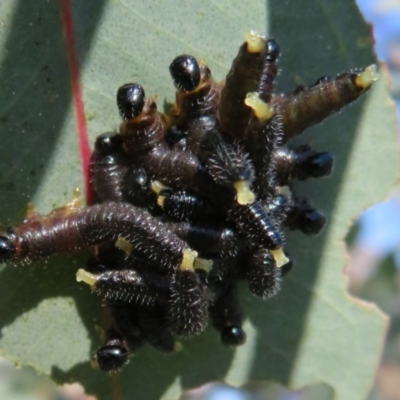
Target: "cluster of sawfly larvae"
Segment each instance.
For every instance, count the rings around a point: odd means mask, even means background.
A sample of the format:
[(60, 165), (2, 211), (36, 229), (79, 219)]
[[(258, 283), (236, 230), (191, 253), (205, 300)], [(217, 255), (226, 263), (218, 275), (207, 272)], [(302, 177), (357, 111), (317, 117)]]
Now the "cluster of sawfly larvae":
[(104, 133), (96, 139), (91, 161), (92, 183), (97, 203), (83, 208), (72, 202), (45, 215), (33, 212), (19, 225), (0, 234), (0, 261), (13, 263), (36, 260), (53, 254), (91, 248), (93, 256), (84, 268), (77, 271), (77, 280), (88, 284), (101, 298), (111, 317), (110, 325), (104, 329), (104, 344), (93, 355), (93, 362), (102, 370), (111, 372), (119, 369), (129, 361), (130, 355), (146, 343), (164, 352), (174, 352), (180, 348), (179, 337), (189, 337), (203, 332), (209, 321), (220, 334), (222, 343), (229, 346), (239, 346), (247, 340), (242, 326), (244, 315), (237, 296), (238, 281), (246, 281), (250, 292), (264, 299), (272, 297), (279, 291), (281, 278), (292, 268), (293, 263), (284, 250), (283, 227), (299, 230), (308, 235), (317, 235), (325, 224), (325, 216), (313, 208), (309, 200), (293, 192), (291, 182), (330, 175), (334, 159), (328, 152), (316, 152), (309, 145), (290, 146), (290, 139), (339, 110), (368, 90), (377, 78), (375, 66), (343, 73), (333, 78), (321, 77), (314, 85), (299, 87), (291, 94), (273, 94), (274, 81), (278, 71), (279, 46), (275, 41), (251, 32), (247, 35), (223, 83), (215, 82), (208, 67), (189, 55), (180, 55), (171, 62), (170, 71), (176, 90), (175, 106), (166, 114), (159, 113), (154, 98), (146, 98), (143, 87), (136, 83), (125, 84), (117, 91), (117, 104), (122, 120), (118, 133)]

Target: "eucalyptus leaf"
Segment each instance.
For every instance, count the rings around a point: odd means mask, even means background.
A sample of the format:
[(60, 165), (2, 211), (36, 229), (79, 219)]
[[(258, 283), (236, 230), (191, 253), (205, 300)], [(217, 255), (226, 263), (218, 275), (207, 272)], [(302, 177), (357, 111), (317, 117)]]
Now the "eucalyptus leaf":
[[(86, 254), (55, 257), (48, 262), (2, 267), (0, 274), (0, 353), (20, 365), (29, 365), (59, 382), (78, 381), (91, 393), (108, 400), (118, 391), (123, 398), (178, 399), (182, 390), (217, 380), (237, 386), (253, 381), (271, 380), (293, 388), (319, 383), (328, 384), (340, 399), (353, 400), (365, 398), (377, 367), (387, 323), (386, 319), (374, 306), (360, 303), (348, 296), (343, 271), (346, 261), (344, 238), (351, 224), (361, 211), (386, 196), (397, 177), (398, 157), (394, 111), (387, 94), (386, 81), (384, 75), (372, 90), (355, 104), (308, 131), (298, 141), (335, 154), (335, 170), (331, 178), (298, 184), (298, 193), (307, 195), (329, 218), (329, 225), (318, 238), (303, 237), (299, 232), (287, 234), (287, 249), (296, 261), (295, 270), (284, 280), (282, 290), (274, 299), (265, 302), (250, 295), (247, 287), (243, 286), (241, 296), (246, 315), (247, 344), (235, 350), (223, 347), (216, 332), (210, 328), (202, 335), (183, 342), (183, 351), (168, 357), (151, 348), (140, 350), (121, 374), (113, 378), (91, 368), (88, 357), (102, 342), (96, 326), (102, 326), (101, 303), (88, 288), (75, 282), (75, 273), (85, 262)], [(172, 1), (152, 2), (141, 0), (73, 0), (71, 4), (87, 125), (91, 141), (102, 132), (118, 129), (119, 118), (115, 103), (115, 92), (121, 84), (132, 81), (143, 83), (147, 95), (157, 95), (159, 107), (174, 100), (174, 91), (168, 71), (169, 62), (178, 54), (188, 53), (205, 60), (217, 79), (223, 79), (247, 31), (251, 29), (275, 37), (282, 49), (278, 91), (291, 91), (299, 84), (310, 84), (320, 77), (375, 63), (370, 32), (353, 1), (303, 0), (241, 2), (237, 0)], [(66, 45), (63, 36), (59, 2), (45, 1), (2, 0), (0, 8), (0, 224), (17, 224), (24, 217), (27, 202), (32, 201), (41, 213), (70, 200), (75, 187), (84, 188)]]

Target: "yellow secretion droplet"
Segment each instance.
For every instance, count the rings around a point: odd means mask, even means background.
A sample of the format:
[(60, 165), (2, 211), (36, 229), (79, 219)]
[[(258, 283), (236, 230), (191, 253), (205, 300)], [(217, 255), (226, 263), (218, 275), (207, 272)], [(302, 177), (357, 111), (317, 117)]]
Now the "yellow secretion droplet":
[(253, 112), (257, 119), (261, 122), (267, 122), (271, 120), (275, 114), (275, 108), (270, 104), (265, 102), (260, 99), (258, 93), (254, 92), (249, 92), (251, 93), (247, 93), (244, 103), (253, 110)]
[(166, 189), (166, 186), (161, 183), (160, 181), (156, 180), (151, 182), (151, 187), (152, 191), (156, 193), (157, 194), (161, 192), (162, 190)]
[(194, 263), (195, 259), (198, 255), (199, 254), (195, 251), (189, 249), (185, 249), (183, 252), (183, 256), (181, 265), (180, 266), (181, 271), (188, 270), (194, 271)]
[(211, 271), (213, 265), (213, 261), (211, 260), (200, 258), (196, 258), (194, 261), (194, 268), (197, 269), (201, 269), (207, 272), (207, 273)]
[(379, 75), (377, 72), (377, 65), (373, 64), (367, 67), (366, 67), (364, 71), (358, 74), (356, 78), (355, 77), (355, 82), (356, 86), (363, 89), (367, 89), (368, 88), (375, 82), (379, 79)]
[(99, 276), (91, 273), (90, 273), (83, 269), (79, 269), (77, 272), (76, 277), (77, 282), (83, 282), (91, 286), (95, 285), (97, 281), (98, 277)]
[(251, 204), (255, 201), (255, 196), (254, 192), (250, 189), (250, 185), (249, 181), (245, 180), (238, 180), (240, 181), (236, 181), (233, 185), (234, 188), (237, 192), (237, 200), (238, 204), (242, 205)]
[(33, 203), (29, 202), (27, 204), (27, 208), (26, 217), (28, 218), (35, 214), (37, 212), (35, 207)]
[(125, 252), (126, 257), (129, 257), (131, 254), (133, 250), (133, 245), (126, 240), (125, 238), (121, 237), (119, 237), (115, 243), (115, 247), (119, 248), (121, 250)]
[(183, 350), (184, 348), (183, 344), (180, 342), (175, 342), (173, 351), (175, 352), (179, 352)]
[(253, 31), (252, 31), (245, 33), (245, 40), (247, 44), (247, 49), (249, 53), (261, 53), (265, 47), (266, 39), (262, 36)]
[(157, 199), (157, 203), (160, 207), (164, 208), (164, 202), (166, 197), (164, 196), (158, 196)]
[(283, 248), (280, 248), (276, 250), (271, 250), (271, 253), (274, 258), (276, 263), (276, 267), (279, 268), (288, 263), (289, 261), (289, 260), (286, 256), (283, 251)]

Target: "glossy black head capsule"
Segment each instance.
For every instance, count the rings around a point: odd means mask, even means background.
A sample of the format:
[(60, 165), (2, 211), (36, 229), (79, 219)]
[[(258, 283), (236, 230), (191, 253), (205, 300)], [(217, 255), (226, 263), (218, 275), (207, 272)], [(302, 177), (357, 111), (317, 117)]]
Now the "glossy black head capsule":
[(108, 132), (100, 135), (96, 138), (95, 143), (95, 148), (96, 152), (104, 155), (111, 154), (121, 149), (122, 145), (122, 139), (120, 134), (112, 133), (113, 132)]
[(299, 225), (299, 229), (304, 233), (308, 235), (317, 235), (322, 229), (326, 223), (326, 219), (324, 215), (318, 211), (313, 209), (305, 210), (305, 211), (299, 215), (299, 219), (298, 223)]
[(150, 186), (150, 182), (147, 174), (144, 168), (135, 166), (135, 167), (130, 168), (124, 178), (124, 192), (128, 201), (132, 204), (136, 206), (143, 207), (147, 207), (154, 206), (156, 203), (157, 195), (151, 190)]
[(312, 177), (317, 178), (330, 175), (332, 172), (334, 160), (332, 154), (325, 152), (319, 152), (321, 153), (316, 153), (311, 157), (307, 159), (301, 164), (299, 174), (301, 179), (301, 174), (302, 172), (306, 177), (307, 175)]
[(244, 331), (241, 327), (237, 326), (226, 326), (221, 332), (221, 341), (224, 345), (229, 346), (239, 346), (245, 343), (246, 339), (246, 335)]
[(275, 40), (271, 39), (270, 38), (267, 42), (266, 47), (266, 61), (271, 62), (275, 62), (278, 58), (280, 54), (280, 48), (278, 44)]
[(107, 372), (111, 372), (116, 371), (124, 366), (128, 362), (129, 356), (129, 350), (124, 346), (120, 343), (116, 343), (111, 345), (106, 345), (102, 347), (92, 356), (94, 361), (97, 365), (100, 370)]
[(16, 254), (16, 250), (15, 246), (10, 239), (4, 236), (0, 236), (0, 263), (2, 263), (11, 260)]
[(129, 83), (120, 87), (118, 90), (116, 100), (117, 98), (117, 104), (121, 117), (125, 120), (133, 119), (140, 115), (143, 109), (145, 100), (145, 93), (143, 88), (141, 85), (134, 83)]
[(177, 89), (186, 92), (192, 91), (196, 89), (199, 85), (201, 76), (200, 69), (199, 65), (197, 61), (194, 57), (189, 55), (183, 54), (184, 55), (177, 56), (172, 62), (169, 67), (170, 73), (173, 79), (174, 84)]

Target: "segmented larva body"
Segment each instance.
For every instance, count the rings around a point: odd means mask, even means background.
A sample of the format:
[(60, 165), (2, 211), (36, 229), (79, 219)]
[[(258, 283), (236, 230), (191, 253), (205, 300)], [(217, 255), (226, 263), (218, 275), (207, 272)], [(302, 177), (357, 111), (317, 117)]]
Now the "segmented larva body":
[(261, 249), (254, 252), (250, 257), (246, 272), (250, 291), (257, 296), (265, 298), (270, 298), (277, 294), (280, 288), (280, 276), (281, 276), (279, 268), (277, 268), (275, 260), (272, 254), (267, 249)]
[(187, 145), (190, 150), (206, 165), (209, 173), (213, 180), (220, 186), (232, 189), (237, 192), (237, 202), (240, 204), (249, 204), (254, 201), (255, 195), (250, 188), (254, 178), (254, 171), (252, 163), (245, 153), (238, 147), (230, 144), (226, 142), (216, 128), (215, 118), (204, 117), (196, 120), (192, 124), (188, 134)]
[(280, 54), (280, 48), (276, 41), (272, 39), (268, 39), (266, 43), (265, 58), (257, 90), (258, 95), (261, 100), (265, 103), (270, 103), (274, 87), (273, 83), (278, 73), (278, 66), (277, 61)]
[(246, 244), (251, 248), (255, 248), (266, 247), (267, 249), (274, 250), (281, 248), (283, 245), (283, 239), (281, 234), (277, 228), (273, 223), (266, 209), (261, 202), (256, 202), (252, 204), (244, 206), (234, 205), (229, 212), (229, 218), (236, 224), (237, 232), (245, 237)]
[[(117, 99), (121, 115), (124, 120), (120, 127), (120, 132), (124, 143), (124, 147), (129, 155), (135, 158), (137, 162), (144, 166), (152, 178), (157, 179), (168, 185), (174, 185), (180, 187), (187, 187), (191, 185), (195, 174), (200, 168), (199, 162), (195, 156), (188, 152), (170, 150), (165, 140), (166, 124), (165, 120), (162, 114), (158, 112), (156, 104), (153, 100), (144, 98), (145, 94), (143, 88), (137, 84), (126, 84), (120, 88), (117, 95)], [(132, 92), (136, 94), (128, 97), (126, 92)]]
[(161, 276), (157, 274), (132, 270), (109, 270), (96, 275), (80, 269), (77, 274), (77, 280), (85, 280), (86, 283), (92, 282), (92, 291), (110, 301), (118, 301), (130, 303), (134, 303), (138, 305), (154, 306), (158, 303), (165, 302), (168, 296), (168, 292), (171, 285), (171, 277), (167, 276)]
[(239, 52), (234, 60), (226, 78), (224, 87), (221, 93), (221, 98), (218, 109), (219, 125), (221, 132), (231, 141), (243, 139), (252, 111), (244, 102), (248, 93), (257, 91), (261, 74), (264, 64), (264, 55), (266, 48), (266, 39), (254, 33), (249, 33), (246, 38), (246, 42), (240, 47)]
[(283, 133), (279, 113), (279, 107), (273, 107), (270, 103), (272, 96), (273, 88), (273, 84), (278, 72), (278, 67), (277, 63), (280, 52), (279, 46), (272, 38), (266, 41), (266, 49), (264, 55), (264, 62), (258, 86), (255, 92), (248, 92), (245, 99), (245, 105), (251, 109), (251, 116), (243, 140), (245, 150), (249, 153), (254, 165), (256, 176), (255, 186), (257, 191), (261, 197), (265, 197), (272, 190), (268, 189), (271, 183), (269, 181), (271, 173), (271, 156), (280, 145)]
[(278, 110), (268, 124), (253, 124), (249, 126), (249, 138), (253, 138), (255, 140), (247, 143), (246, 148), (251, 155), (254, 165), (256, 173), (255, 186), (256, 191), (261, 199), (264, 199), (268, 196), (275, 193), (277, 189), (278, 183), (275, 178), (276, 170), (276, 164), (274, 160), (274, 154), (280, 147), (283, 135), (281, 119)]
[(208, 301), (205, 295), (203, 286), (200, 282), (199, 278), (196, 273), (189, 271), (181, 271), (174, 275), (171, 287), (171, 294), (168, 307), (168, 314), (169, 326), (172, 332), (178, 335), (185, 336), (199, 334), (206, 328), (208, 320)]
[(223, 344), (231, 346), (237, 346), (243, 344), (246, 339), (246, 335), (242, 328), (244, 314), (238, 299), (237, 289), (235, 284), (231, 284), (219, 289), (217, 297), (209, 308), (210, 318), (215, 329), (219, 331), (221, 336), (221, 340)]
[(139, 307), (137, 312), (138, 318), (137, 322), (145, 338), (149, 343), (151, 345), (158, 350), (165, 353), (173, 353), (177, 348), (174, 337), (169, 328), (169, 322), (166, 308), (159, 305), (155, 307)]
[[(226, 142), (218, 130), (215, 112), (218, 104), (214, 102), (219, 100), (219, 90), (213, 82), (207, 67), (199, 65), (193, 56), (183, 55), (176, 58), (170, 66), (170, 71), (175, 85), (178, 89), (177, 94), (177, 101), (183, 96), (190, 96), (191, 101), (182, 102), (179, 106), (179, 112), (185, 116), (191, 115), (191, 122), (187, 126), (187, 137), (185, 143), (186, 150), (196, 155), (201, 163), (206, 166), (209, 174), (217, 184), (237, 191), (237, 201), (241, 204), (247, 204), (254, 201), (255, 195), (250, 189), (254, 176), (253, 166), (245, 153), (241, 149)], [(205, 81), (209, 84), (205, 87), (214, 92), (212, 99), (202, 97), (201, 92)], [(195, 114), (191, 111), (196, 102), (199, 112)], [(212, 110), (215, 114), (210, 114)]]
[(316, 85), (310, 87), (306, 87), (290, 95), (275, 96), (272, 101), (274, 105), (278, 105), (281, 108), (284, 137), (285, 141), (302, 132), (307, 128), (322, 121), (330, 115), (337, 112), (345, 106), (357, 99), (362, 94), (371, 87), (378, 78), (375, 65), (372, 65), (358, 72), (349, 72), (343, 73), (332, 79), (326, 79), (318, 80)]
[(106, 305), (111, 315), (113, 322), (113, 328), (110, 333), (110, 338), (117, 337), (123, 337), (130, 354), (131, 354), (141, 347), (146, 344), (146, 339), (138, 324), (138, 316), (137, 307), (136, 307), (130, 303), (118, 302), (107, 302)]
[(187, 222), (175, 223), (170, 223), (166, 222), (165, 226), (190, 245), (206, 257), (214, 256), (218, 255), (223, 258), (230, 257), (234, 257), (238, 254), (239, 248), (239, 240), (233, 230), (228, 228), (221, 224), (200, 222), (194, 223)]
[(158, 202), (164, 213), (166, 215), (173, 220), (180, 221), (191, 221), (217, 219), (221, 219), (220, 212), (214, 208), (210, 202), (206, 199), (201, 198), (196, 195), (183, 190), (177, 191), (166, 190), (161, 190), (158, 196)]
[[(44, 216), (36, 214), (24, 221), (24, 223), (1, 235), (0, 239), (7, 242), (15, 249), (10, 261), (27, 260), (32, 260), (58, 253), (69, 252), (111, 241), (115, 241), (121, 237), (134, 246), (135, 250), (172, 272), (180, 267), (184, 261), (184, 257), (191, 252), (187, 244), (163, 226), (162, 222), (156, 219), (146, 210), (124, 203), (107, 202), (82, 209), (72, 210), (64, 207), (53, 211), (49, 214)], [(189, 261), (187, 267), (192, 268)]]
[(276, 173), (275, 174), (275, 183), (280, 186), (285, 186), (293, 179), (304, 180), (312, 177), (317, 178), (330, 175), (333, 167), (333, 158), (331, 154), (326, 152), (317, 152), (307, 145), (304, 145), (293, 148), (282, 146), (273, 153), (273, 161), (275, 164)]
[(90, 169), (92, 186), (95, 193), (100, 202), (109, 201), (121, 202), (125, 200), (123, 184), (124, 177), (129, 169), (130, 160), (122, 148), (122, 139), (120, 135), (113, 133), (105, 133), (97, 137), (95, 144), (95, 148), (92, 154), (90, 162)]
[(244, 100), (244, 104), (251, 110), (251, 113), (248, 124), (245, 130), (245, 134), (242, 140), (254, 163), (257, 165), (262, 161), (265, 152), (273, 150), (268, 144), (271, 140), (268, 130), (268, 124), (275, 114), (274, 107), (270, 104), (273, 90), (273, 84), (278, 72), (278, 67), (277, 62), (280, 52), (279, 45), (272, 39), (266, 40), (263, 64), (259, 79), (258, 85), (254, 92), (248, 92)]
[(189, 55), (180, 55), (173, 60), (169, 68), (175, 85), (177, 88), (175, 104), (169, 115), (172, 119), (171, 124), (176, 126), (183, 130), (187, 129), (192, 121), (200, 117), (210, 115), (215, 115), (220, 99), (221, 84), (216, 83), (212, 77), (210, 69), (204, 64), (199, 64), (195, 58)]

